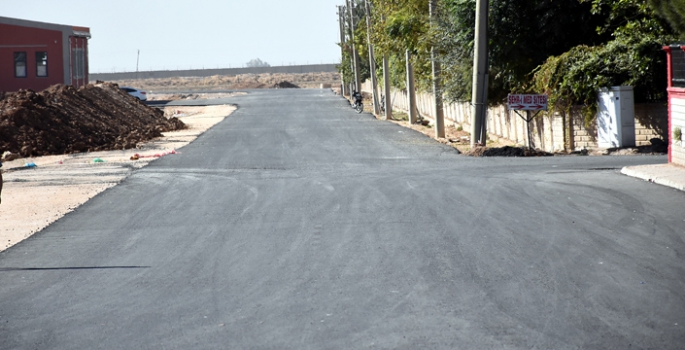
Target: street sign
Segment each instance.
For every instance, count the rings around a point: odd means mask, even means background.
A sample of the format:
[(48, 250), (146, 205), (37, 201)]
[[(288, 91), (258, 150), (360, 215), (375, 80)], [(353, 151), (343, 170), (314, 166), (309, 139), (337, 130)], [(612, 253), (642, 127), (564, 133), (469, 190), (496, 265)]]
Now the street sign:
[(531, 111), (547, 110), (548, 100), (548, 96), (544, 94), (509, 94), (507, 99), (508, 103), (508, 108), (511, 110), (533, 110)]

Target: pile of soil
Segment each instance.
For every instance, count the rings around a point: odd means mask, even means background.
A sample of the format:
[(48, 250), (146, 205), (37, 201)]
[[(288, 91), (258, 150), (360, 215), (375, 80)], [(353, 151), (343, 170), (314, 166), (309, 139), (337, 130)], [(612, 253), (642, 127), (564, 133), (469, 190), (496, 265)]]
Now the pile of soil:
[(135, 148), (138, 143), (147, 141), (160, 136), (164, 132), (183, 129), (185, 125), (176, 118), (167, 119), (161, 110), (151, 108), (119, 89), (117, 84), (105, 83), (94, 85), (88, 85), (78, 89), (72, 86), (55, 85), (39, 93), (29, 90), (24, 90), (11, 94), (5, 94), (0, 102), (0, 154), (7, 152), (24, 157), (64, 154), (89, 151), (117, 150)]
[(475, 147), (468, 151), (464, 153), (465, 155), (479, 157), (491, 157), (495, 156), (506, 157), (530, 157), (551, 156), (554, 154), (526, 147), (517, 147), (505, 146), (503, 147), (496, 148), (480, 147)]

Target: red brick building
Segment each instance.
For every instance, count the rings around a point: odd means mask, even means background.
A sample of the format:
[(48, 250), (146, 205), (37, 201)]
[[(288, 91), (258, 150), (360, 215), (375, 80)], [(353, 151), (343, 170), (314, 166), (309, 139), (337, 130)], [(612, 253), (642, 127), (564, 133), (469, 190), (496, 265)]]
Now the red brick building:
[(73, 85), (79, 87), (88, 84), (88, 40), (91, 36), (89, 28), (30, 21), (5, 17), (0, 17), (0, 91), (16, 91), (20, 89), (31, 89), (35, 91), (39, 91), (55, 84)]

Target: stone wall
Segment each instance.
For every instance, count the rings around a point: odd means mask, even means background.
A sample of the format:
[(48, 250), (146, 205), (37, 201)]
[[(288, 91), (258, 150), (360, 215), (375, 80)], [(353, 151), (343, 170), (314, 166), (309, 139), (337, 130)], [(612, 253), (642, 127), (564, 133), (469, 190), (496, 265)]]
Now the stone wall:
[[(597, 131), (595, 126), (586, 127), (579, 109), (574, 109), (569, 113), (561, 112), (550, 114), (543, 112), (532, 121), (530, 126), (533, 146), (549, 152), (555, 152), (565, 150), (597, 149)], [(503, 138), (521, 145), (528, 145), (527, 128), (524, 118), (526, 111), (519, 111), (520, 115), (513, 111), (508, 111), (505, 105), (489, 107), (487, 119), (487, 128), (488, 134), (491, 139)], [(668, 108), (666, 103), (652, 103), (635, 105), (636, 146), (650, 145), (649, 139), (655, 138), (668, 139)], [(470, 124), (472, 113), (472, 108), (470, 102), (444, 103), (444, 115), (446, 125), (460, 126), (465, 130), (470, 130)], [(433, 95), (428, 93), (417, 93), (417, 107), (421, 116), (428, 119), (433, 119)], [(405, 111), (409, 110), (408, 94), (401, 90), (392, 90), (391, 99), (394, 109)], [(362, 91), (372, 93), (372, 87), (368, 80), (362, 86)], [(683, 124), (685, 130), (685, 100), (683, 100)]]

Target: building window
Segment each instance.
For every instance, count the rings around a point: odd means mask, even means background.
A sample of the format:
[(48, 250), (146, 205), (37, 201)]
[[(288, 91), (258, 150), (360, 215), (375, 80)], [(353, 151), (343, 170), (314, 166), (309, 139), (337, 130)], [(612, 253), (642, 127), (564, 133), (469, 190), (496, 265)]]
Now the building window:
[(48, 75), (48, 57), (47, 52), (36, 52), (36, 76), (39, 77), (47, 77)]
[(671, 53), (672, 68), (672, 87), (685, 87), (685, 52), (681, 49), (680, 45), (673, 45)]
[(15, 52), (14, 55), (15, 77), (19, 78), (23, 78), (27, 77), (27, 57), (26, 52)]

